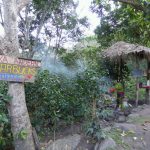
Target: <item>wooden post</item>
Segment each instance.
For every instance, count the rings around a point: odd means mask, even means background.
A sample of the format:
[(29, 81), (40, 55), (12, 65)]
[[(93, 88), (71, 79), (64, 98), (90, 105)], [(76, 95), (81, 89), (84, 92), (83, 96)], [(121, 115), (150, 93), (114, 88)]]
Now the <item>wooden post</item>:
[(35, 149), (38, 150), (40, 150), (40, 142), (37, 134), (35, 128), (32, 128), (32, 132), (35, 145)]
[[(136, 81), (136, 108), (138, 106), (139, 96), (139, 82), (138, 84), (139, 80), (138, 82), (138, 76), (137, 74)], [(136, 58), (136, 69), (139, 69), (139, 61), (137, 55)]]
[(139, 88), (138, 77), (136, 77), (136, 108), (138, 106), (139, 96)]
[[(147, 66), (148, 64), (147, 73), (147, 86), (150, 86), (150, 60), (148, 58), (148, 62)], [(150, 102), (150, 89), (148, 87), (146, 90), (146, 101), (145, 99), (146, 104), (148, 104), (149, 106)]]

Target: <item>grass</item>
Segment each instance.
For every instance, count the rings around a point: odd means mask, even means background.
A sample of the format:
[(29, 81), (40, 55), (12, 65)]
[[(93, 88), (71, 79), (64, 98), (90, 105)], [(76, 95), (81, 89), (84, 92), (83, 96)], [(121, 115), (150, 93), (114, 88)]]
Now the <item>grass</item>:
[[(107, 136), (112, 138), (116, 143), (119, 147), (120, 146), (126, 150), (130, 150), (130, 146), (126, 143), (123, 141), (123, 136), (122, 135), (123, 131), (119, 129), (114, 129), (116, 128), (113, 129), (105, 134), (107, 135)], [(130, 131), (126, 132), (124, 132), (125, 136), (130, 137), (132, 137), (136, 134), (134, 132)]]

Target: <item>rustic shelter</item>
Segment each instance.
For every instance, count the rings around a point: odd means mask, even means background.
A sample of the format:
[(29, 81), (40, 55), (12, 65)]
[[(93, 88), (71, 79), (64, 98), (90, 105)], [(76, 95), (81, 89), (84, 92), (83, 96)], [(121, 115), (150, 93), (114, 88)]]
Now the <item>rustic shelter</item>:
[(124, 59), (129, 58), (127, 57), (134, 55), (132, 56), (137, 56), (141, 58), (146, 58), (146, 59), (150, 58), (150, 48), (146, 47), (136, 44), (132, 44), (124, 42), (120, 41), (122, 42), (118, 42), (113, 45), (104, 51), (103, 52), (103, 57), (105, 57), (109, 58), (113, 60), (118, 59)]
[[(136, 60), (142, 59), (146, 59), (147, 61), (147, 82), (147, 86), (145, 86), (146, 92), (146, 103), (149, 104), (150, 104), (150, 48), (146, 47), (136, 44), (132, 44), (121, 41), (116, 43), (107, 49), (103, 51), (102, 56), (111, 60), (112, 61), (118, 61), (116, 62), (120, 63), (124, 62), (130, 58), (136, 58)], [(138, 92), (139, 86), (137, 86), (136, 101), (136, 106), (138, 103)], [(138, 82), (138, 79), (137, 80)]]

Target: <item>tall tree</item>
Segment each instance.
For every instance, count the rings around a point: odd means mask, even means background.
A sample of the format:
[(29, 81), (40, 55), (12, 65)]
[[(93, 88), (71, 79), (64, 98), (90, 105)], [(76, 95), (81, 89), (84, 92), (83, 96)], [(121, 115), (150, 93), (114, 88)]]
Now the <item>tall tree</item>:
[[(148, 39), (150, 38), (149, 33), (150, 26), (149, 21), (148, 19), (149, 15), (145, 15), (145, 10), (144, 12), (140, 10), (137, 11), (137, 9), (131, 5), (124, 3), (113, 5), (113, 7), (110, 6), (110, 3), (106, 2), (108, 3), (101, 3), (102, 6), (99, 9), (98, 6), (100, 6), (100, 2), (97, 6), (98, 7), (93, 7), (93, 10), (100, 15), (101, 15), (102, 12), (101, 21), (101, 23), (97, 28), (95, 31), (98, 37), (98, 40), (102, 47), (107, 47), (113, 43), (117, 41), (126, 41), (128, 42), (141, 44), (149, 47), (150, 45), (150, 43)], [(146, 9), (148, 5), (144, 6), (144, 3), (142, 6)], [(102, 9), (102, 8), (106, 10), (104, 12)]]
[[(9, 82), (9, 93), (12, 98), (9, 105), (9, 113), (11, 120), (11, 127), (14, 139), (14, 143), (15, 147), (16, 150), (34, 150), (34, 144), (32, 134), (32, 130), (30, 121), (29, 116), (26, 105), (24, 89), (24, 84), (22, 83), (17, 83)], [(1, 42), (0, 50), (2, 54), (7, 54), (7, 55), (16, 57), (19, 56), (19, 48), (18, 31), (17, 24), (18, 26), (17, 19), (18, 13), (25, 5), (29, 3), (29, 0), (3, 0), (4, 18), (4, 24), (5, 36), (4, 38), (0, 38), (0, 44)], [(18, 135), (23, 134), (25, 135), (23, 139)]]
[[(111, 0), (111, 1), (116, 3), (117, 2), (118, 2), (129, 5), (136, 9), (137, 11), (141, 11), (145, 12), (149, 11), (150, 5), (150, 1), (148, 0)], [(104, 0), (93, 0), (93, 4), (99, 5), (99, 9), (106, 8), (106, 5), (110, 4), (110, 0), (102, 1)]]
[[(78, 39), (82, 34), (83, 27), (88, 25), (87, 20), (88, 19), (84, 18), (79, 19), (76, 13), (76, 9), (77, 5), (73, 0), (50, 0), (52, 1), (46, 0), (33, 0), (33, 2), (28, 5), (25, 9), (25, 10), (19, 13), (20, 20), (19, 23), (19, 30), (20, 28), (19, 38), (20, 42), (23, 52), (25, 51), (27, 53), (27, 57), (33, 57), (34, 54), (39, 44), (39, 43), (43, 43), (45, 42), (46, 44), (51, 46), (56, 51), (57, 51), (68, 41), (73, 40), (78, 40)], [(26, 51), (27, 48), (30, 51)]]

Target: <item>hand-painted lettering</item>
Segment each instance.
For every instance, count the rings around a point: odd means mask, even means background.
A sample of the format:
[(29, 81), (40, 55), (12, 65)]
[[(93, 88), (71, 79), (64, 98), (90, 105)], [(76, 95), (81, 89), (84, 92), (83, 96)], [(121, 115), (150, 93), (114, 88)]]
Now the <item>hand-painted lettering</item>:
[(17, 58), (1, 55), (0, 56), (0, 80), (9, 81), (26, 82), (33, 82), (35, 78), (36, 72), (37, 74), (37, 70), (40, 66), (42, 64), (38, 61), (36, 61), (30, 60)]

